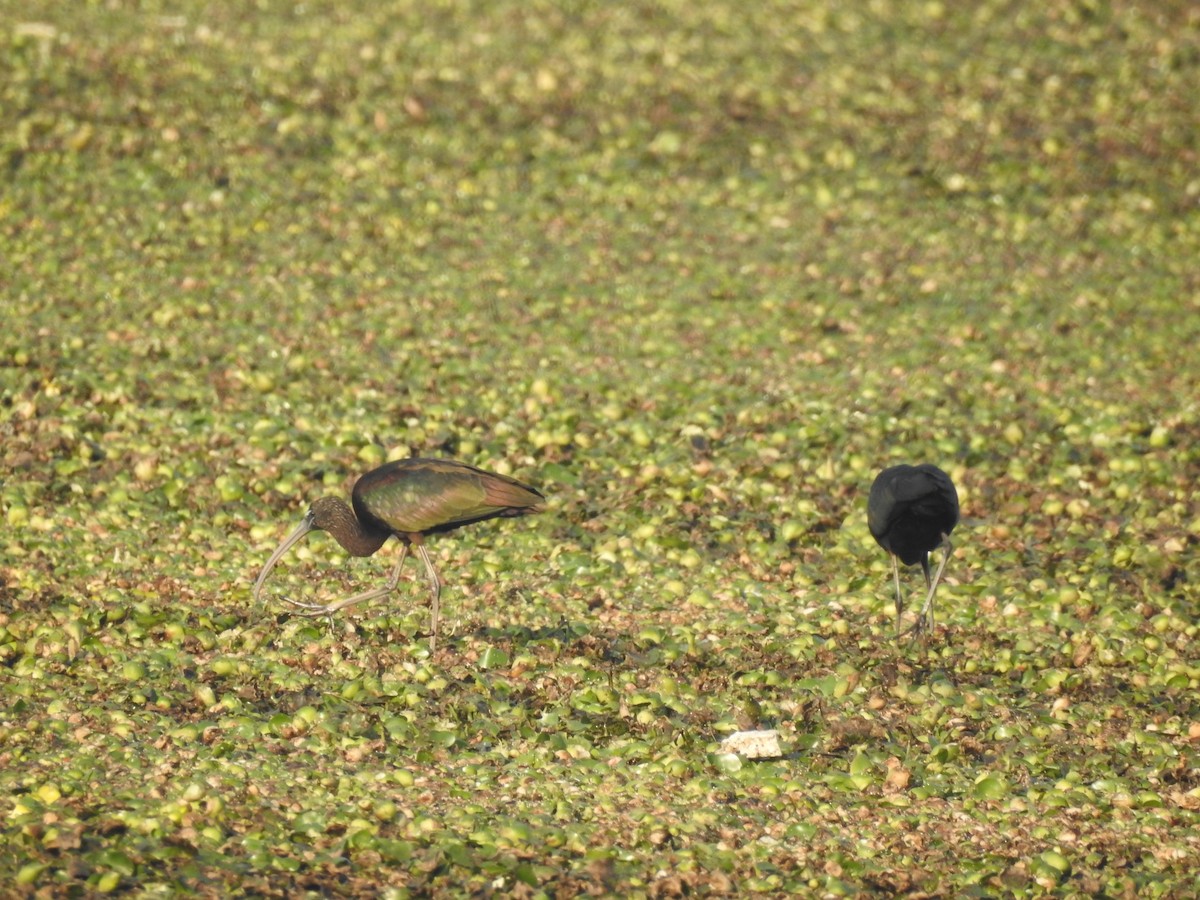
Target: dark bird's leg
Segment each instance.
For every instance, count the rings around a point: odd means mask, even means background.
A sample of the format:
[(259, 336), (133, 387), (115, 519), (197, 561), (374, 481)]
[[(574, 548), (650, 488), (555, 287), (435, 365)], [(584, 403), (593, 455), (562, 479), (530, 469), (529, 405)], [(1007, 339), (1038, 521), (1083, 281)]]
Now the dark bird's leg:
[(439, 631), (440, 611), (440, 597), (441, 583), (427, 550), (419, 535), (415, 535), (411, 538), (425, 564), (429, 578), (432, 593), (431, 612), (432, 624), (431, 628), (430, 649), (431, 654), (436, 651), (436, 642)]
[(896, 633), (899, 638), (901, 634), (901, 622), (904, 606), (899, 575), (899, 567), (897, 557), (893, 554), (889, 554), (891, 559), (894, 577), (896, 593)]
[(370, 590), (327, 605), (312, 603), (306, 603), (285, 598), (285, 601), (300, 610), (299, 614), (312, 617), (324, 615), (331, 615), (340, 610), (363, 601), (383, 596), (393, 591), (398, 583), (402, 567), (408, 552), (408, 544), (403, 542), (400, 556), (386, 584), (382, 587)]
[(932, 619), (926, 615), (929, 610), (929, 600), (931, 596), (930, 592), (932, 583), (928, 551), (921, 558), (921, 565), (926, 587), (926, 602), (922, 604), (917, 618), (913, 628), (914, 636), (926, 636), (932, 629)]
[(928, 593), (921, 610), (917, 628), (923, 631), (927, 628), (932, 631), (933, 625), (933, 602), (937, 587), (953, 547), (948, 534), (942, 534), (941, 538), (942, 558), (935, 574), (931, 581), (929, 571), (928, 554), (923, 561), (923, 566), (928, 589)]

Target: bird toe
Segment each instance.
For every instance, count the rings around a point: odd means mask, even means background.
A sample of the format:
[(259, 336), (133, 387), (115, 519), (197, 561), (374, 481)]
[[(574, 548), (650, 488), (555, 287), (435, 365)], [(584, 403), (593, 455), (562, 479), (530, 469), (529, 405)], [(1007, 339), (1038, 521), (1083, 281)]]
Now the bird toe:
[(311, 617), (322, 615), (326, 613), (326, 609), (325, 605), (305, 602), (293, 600), (289, 598), (280, 598), (296, 609), (296, 614)]

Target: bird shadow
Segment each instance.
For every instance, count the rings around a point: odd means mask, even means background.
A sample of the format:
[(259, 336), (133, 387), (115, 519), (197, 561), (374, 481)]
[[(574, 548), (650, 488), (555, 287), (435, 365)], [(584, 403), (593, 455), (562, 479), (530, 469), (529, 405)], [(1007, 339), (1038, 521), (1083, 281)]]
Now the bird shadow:
[(567, 645), (589, 632), (564, 620), (553, 626), (546, 626), (535, 628), (519, 625), (512, 625), (500, 627), (490, 626), (479, 626), (466, 633), (472, 638), (493, 642), (508, 643), (514, 645), (522, 645), (547, 641), (557, 641)]

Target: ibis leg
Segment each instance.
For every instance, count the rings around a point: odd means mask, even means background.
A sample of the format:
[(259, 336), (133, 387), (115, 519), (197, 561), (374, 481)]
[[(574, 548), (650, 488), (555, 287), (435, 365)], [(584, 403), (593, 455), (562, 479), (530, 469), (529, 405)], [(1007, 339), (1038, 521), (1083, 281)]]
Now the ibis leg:
[(436, 643), (439, 630), (440, 612), (440, 597), (441, 583), (427, 550), (423, 543), (417, 542), (416, 547), (418, 552), (425, 564), (429, 578), (432, 594), (432, 620), (430, 646), (430, 653), (436, 652)]
[(373, 589), (327, 605), (301, 602), (284, 598), (286, 602), (300, 609), (300, 614), (308, 616), (331, 615), (338, 611), (363, 601), (383, 596), (393, 591), (398, 583), (402, 567), (408, 552), (408, 544), (403, 542), (400, 556), (386, 584), (379, 588)]
[[(928, 586), (928, 593), (921, 610), (919, 623), (928, 622), (928, 626), (932, 631), (933, 623), (933, 602), (937, 587), (949, 557), (953, 549), (949, 535), (942, 534), (942, 558), (935, 574)], [(926, 561), (926, 578), (929, 582), (928, 564)]]
[(896, 555), (890, 555), (892, 564), (896, 594), (896, 628), (897, 638), (901, 633), (901, 620), (904, 607), (899, 575), (899, 569)]

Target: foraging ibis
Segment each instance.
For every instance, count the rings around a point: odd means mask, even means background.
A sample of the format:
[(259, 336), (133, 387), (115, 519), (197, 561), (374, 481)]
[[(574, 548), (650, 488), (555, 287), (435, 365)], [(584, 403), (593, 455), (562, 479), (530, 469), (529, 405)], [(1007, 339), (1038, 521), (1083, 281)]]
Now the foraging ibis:
[(441, 582), (425, 546), (424, 537), (493, 518), (521, 516), (543, 511), (546, 499), (538, 490), (515, 479), (448, 459), (409, 458), (388, 463), (362, 475), (352, 489), (350, 506), (337, 497), (323, 497), (314, 502), (298, 527), (277, 548), (266, 563), (253, 588), (256, 602), (269, 573), (286, 551), (313, 529), (326, 530), (351, 556), (371, 556), (393, 535), (403, 543), (400, 557), (385, 585), (326, 605), (287, 600), (308, 616), (329, 615), (354, 604), (388, 594), (395, 588), (410, 546), (415, 547), (426, 567), (432, 595), (431, 652), (435, 651), (439, 627)]

